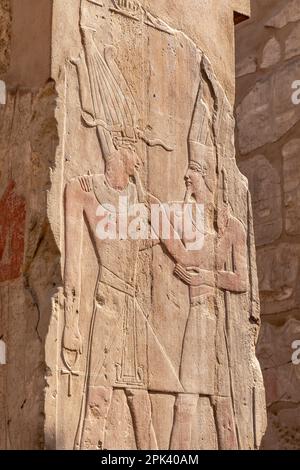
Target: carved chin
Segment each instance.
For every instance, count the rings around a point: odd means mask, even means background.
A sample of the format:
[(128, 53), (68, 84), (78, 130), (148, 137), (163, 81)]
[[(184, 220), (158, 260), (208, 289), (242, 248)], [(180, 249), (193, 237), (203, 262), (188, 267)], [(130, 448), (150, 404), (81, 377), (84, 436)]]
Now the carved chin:
[(192, 196), (193, 198), (194, 193), (194, 190), (192, 186), (191, 185), (187, 185), (186, 187), (186, 191), (185, 200), (187, 202), (189, 201)]

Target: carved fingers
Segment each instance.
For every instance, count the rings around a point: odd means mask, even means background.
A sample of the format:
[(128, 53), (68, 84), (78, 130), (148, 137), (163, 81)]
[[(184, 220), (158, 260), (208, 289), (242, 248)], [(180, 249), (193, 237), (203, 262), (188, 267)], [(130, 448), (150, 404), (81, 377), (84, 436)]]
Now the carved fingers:
[(186, 268), (178, 264), (177, 264), (174, 270), (174, 274), (178, 277), (185, 283), (190, 286), (194, 287), (198, 287), (202, 285), (213, 287), (215, 286), (215, 281), (214, 274), (209, 271), (202, 270), (196, 267), (190, 267)]
[[(180, 266), (182, 265), (177, 264), (174, 270), (174, 274), (185, 283), (188, 285), (192, 286), (195, 285), (195, 280), (196, 282), (195, 276), (198, 277), (200, 276), (197, 274), (193, 274), (186, 269), (187, 268)], [(201, 280), (199, 279), (198, 279), (199, 281)]]
[(83, 351), (83, 346), (82, 337), (79, 331), (79, 327), (70, 328), (66, 326), (64, 330), (63, 341), (63, 354), (65, 362), (68, 366), (72, 362), (75, 364), (79, 355), (81, 355)]

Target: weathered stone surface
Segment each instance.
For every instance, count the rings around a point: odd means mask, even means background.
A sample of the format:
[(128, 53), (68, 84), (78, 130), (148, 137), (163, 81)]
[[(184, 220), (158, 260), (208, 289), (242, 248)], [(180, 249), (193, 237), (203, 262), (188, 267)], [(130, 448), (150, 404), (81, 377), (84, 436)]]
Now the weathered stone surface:
[(270, 247), (258, 250), (258, 260), (257, 258), (259, 277), (259, 282), (261, 297), (263, 311), (265, 315), (270, 314), (288, 311), (299, 305), (299, 293), (297, 288), (299, 280), (299, 245), (280, 244), (275, 247)]
[(266, 44), (263, 50), (262, 57), (261, 68), (264, 69), (268, 68), (272, 66), (273, 66), (280, 61), (281, 55), (281, 48), (280, 44), (275, 37), (272, 37)]
[(281, 235), (283, 226), (282, 211), (282, 194), (280, 177), (278, 172), (263, 155), (257, 155), (238, 165), (243, 174), (248, 178), (251, 194), (253, 194), (252, 201), (256, 245), (259, 246), (265, 245), (278, 239)]
[(247, 57), (238, 65), (237, 66), (236, 75), (238, 78), (246, 75), (249, 74), (256, 72), (257, 68), (256, 58), (252, 56), (248, 57)]
[(56, 127), (53, 115), (55, 95), (54, 87), (50, 84), (36, 94), (19, 91), (9, 91), (6, 106), (2, 106), (0, 119), (1, 201), (0, 271), (0, 337), (4, 338), (7, 348), (8, 361), (6, 366), (0, 366), (5, 400), (5, 414), (0, 417), (3, 428), (4, 447), (13, 449), (24, 448), (40, 448), (44, 443), (43, 431), (44, 391), (46, 370), (43, 347), (51, 309), (51, 297), (55, 291), (53, 284), (55, 278), (57, 249), (53, 244), (50, 230), (46, 220), (46, 197), (45, 190), (50, 184), (50, 168), (53, 145), (55, 145)]
[(300, 430), (299, 426), (300, 412), (299, 407), (295, 406), (289, 406), (269, 414), (269, 430), (263, 441), (262, 449), (272, 450), (276, 450), (280, 449), (285, 450), (294, 450), (298, 451), (300, 443)]
[(0, 75), (2, 75), (8, 68), (10, 60), (11, 40), (11, 9), (10, 0), (1, 0), (0, 3)]
[(237, 107), (237, 120), (239, 147), (242, 154), (246, 154), (266, 144), (274, 142), (281, 138), (300, 118), (300, 107), (293, 104), (292, 99), (292, 91), (291, 87), (296, 77), (300, 76), (300, 61), (296, 60), (278, 68), (274, 72), (266, 78), (257, 81), (249, 92)]
[(285, 42), (285, 59), (289, 59), (300, 54), (300, 23), (296, 23), (292, 29)]
[(286, 232), (290, 235), (300, 235), (300, 170), (299, 166), (300, 144), (300, 139), (293, 139), (286, 144), (282, 149), (283, 161), (284, 187), (284, 194), (286, 211)]
[[(265, 26), (280, 29), (284, 27), (291, 22), (296, 22), (300, 20), (300, 6), (298, 0), (289, 0), (281, 3), (277, 1), (276, 4), (271, 5), (271, 8), (274, 8), (275, 12), (277, 8), (276, 14), (273, 14), (270, 19), (265, 22)], [(279, 11), (277, 10), (279, 5)]]
[[(35, 32), (40, 33), (42, 13), (49, 13), (47, 24), (52, 24), (52, 31), (46, 30), (41, 44), (47, 45), (41, 58), (39, 43), (17, 61), (24, 24), (20, 25), (20, 8), (13, 15), (13, 38), (12, 63), (6, 77), (9, 92), (7, 105), (2, 110), (1, 188), (0, 209), (5, 218), (0, 227), (0, 272), (1, 326), (8, 351), (8, 363), (0, 368), (0, 392), (6, 403), (1, 409), (0, 422), (4, 429), (3, 448), (92, 449), (258, 449), (265, 430), (265, 395), (261, 371), (255, 355), (260, 319), (251, 201), (246, 179), (240, 173), (235, 162), (233, 103), (233, 3), (224, 0), (211, 2), (156, 0), (95, 0), (30, 2), (36, 14)], [(153, 207), (158, 208), (170, 234), (165, 237), (162, 225), (151, 218)], [(188, 204), (192, 234), (178, 222)], [(208, 23), (210, 28), (200, 27), (194, 11)], [(242, 1), (238, 11), (246, 15), (248, 2)], [(203, 210), (205, 224), (198, 226), (197, 215)], [(30, 65), (37, 60), (35, 76)], [(139, 217), (132, 212), (139, 203)], [(202, 242), (195, 246), (195, 235)], [(25, 37), (29, 43), (35, 35)]]
[[(284, 57), (267, 69), (257, 68), (257, 72), (242, 78), (241, 66), (237, 65), (238, 73), (241, 77), (237, 83), (238, 123), (239, 132), (238, 149), (238, 163), (241, 170), (248, 178), (253, 201), (260, 297), (263, 325), (257, 349), (258, 357), (262, 366), (266, 389), (268, 410), (268, 427), (262, 443), (262, 449), (299, 449), (299, 364), (292, 360), (295, 351), (292, 345), (294, 341), (299, 341), (300, 275), (299, 270), (300, 248), (300, 220), (299, 159), (300, 106), (295, 105), (292, 100), (292, 85), (299, 75), (299, 35), (300, 5), (299, 1), (273, 0), (267, 1), (253, 0), (253, 21), (239, 27), (237, 35), (238, 63), (242, 64), (242, 57), (259, 55), (258, 51), (268, 47), (270, 56), (278, 54), (278, 50), (284, 51)], [(259, 146), (263, 155), (257, 156)], [(250, 35), (253, 41), (249, 41)]]
[(267, 405), (270, 410), (269, 431), (264, 439), (263, 446), (270, 449), (297, 449), (299, 442), (299, 435), (298, 409), (293, 407), (300, 401), (299, 389), (300, 373), (300, 366), (292, 363), (291, 358), (294, 351), (292, 346), (295, 341), (299, 341), (300, 333), (300, 322), (295, 319), (289, 319), (285, 325), (280, 327), (268, 324), (264, 324), (262, 328), (258, 351), (262, 367), (267, 394)]

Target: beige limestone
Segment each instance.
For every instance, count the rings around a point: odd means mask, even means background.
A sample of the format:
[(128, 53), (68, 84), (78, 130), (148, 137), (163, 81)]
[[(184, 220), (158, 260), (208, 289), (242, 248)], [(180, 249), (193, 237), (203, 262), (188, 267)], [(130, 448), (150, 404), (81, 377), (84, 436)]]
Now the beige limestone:
[[(234, 87), (234, 59), (233, 54), (234, 10), (243, 17), (249, 13), (249, 3), (214, 0), (175, 2), (168, 0), (53, 0), (24, 0), (29, 8), (23, 17), (19, 1), (12, 1), (11, 65), (4, 77), (8, 87), (7, 105), (1, 108), (1, 184), (0, 207), (4, 220), (0, 241), (0, 273), (1, 325), (8, 352), (8, 364), (0, 367), (2, 448), (91, 449), (258, 449), (265, 430), (265, 395), (261, 371), (255, 355), (260, 319), (251, 201), (247, 184), (235, 162), (233, 105)], [(129, 215), (130, 226), (153, 228), (155, 241), (126, 238), (100, 239), (100, 222), (107, 217), (106, 229), (112, 227), (114, 205), (120, 218), (126, 213), (119, 198), (144, 205), (145, 211), (138, 223)], [(188, 249), (192, 241), (186, 227), (179, 227), (174, 219), (182, 214), (185, 201), (196, 211), (195, 203), (204, 204), (204, 244), (193, 251)], [(149, 218), (153, 203), (160, 208), (170, 233), (169, 239)], [(23, 31), (33, 17), (33, 25), (22, 44)], [(178, 202), (168, 214), (163, 203)]]
[(300, 61), (296, 59), (293, 63), (282, 64), (271, 73), (254, 82), (252, 87), (244, 98), (237, 107), (237, 118), (238, 140), (240, 150), (243, 155), (247, 154), (267, 144), (273, 143), (281, 138), (298, 122), (300, 115), (300, 108), (294, 105), (292, 101), (292, 84), (300, 74)]
[(262, 60), (261, 65), (260, 65), (262, 69), (265, 69), (275, 65), (275, 64), (279, 62), (281, 55), (281, 48), (280, 43), (276, 40), (275, 36), (268, 41), (263, 50)]
[(290, 235), (300, 235), (300, 177), (299, 159), (300, 151), (300, 139), (292, 139), (287, 142), (282, 149), (283, 163), (284, 191), (284, 199), (286, 211), (286, 232)]
[(285, 58), (288, 59), (292, 58), (292, 57), (300, 55), (300, 26), (299, 22), (294, 25), (285, 42)]
[(241, 77), (242, 76), (256, 72), (257, 68), (255, 57), (249, 56), (250, 57), (245, 57), (241, 63), (239, 64), (237, 64), (236, 70), (236, 74), (237, 78)]
[[(263, 449), (299, 449), (299, 377), (300, 366), (292, 361), (294, 341), (300, 340), (299, 328), (300, 296), (299, 282), (300, 232), (299, 212), (300, 208), (299, 167), (300, 143), (299, 139), (300, 125), (300, 107), (292, 102), (292, 83), (299, 78), (299, 50), (300, 2), (291, 0), (252, 0), (252, 20), (237, 27), (237, 69), (239, 77), (237, 83), (237, 118), (238, 138), (236, 143), (238, 164), (243, 174), (247, 176), (253, 201), (254, 221), (261, 306), (263, 324), (257, 351), (262, 368), (266, 387), (268, 414), (268, 428), (262, 444)], [(255, 73), (247, 76), (247, 65), (242, 72), (245, 56), (256, 58), (258, 65)], [(270, 68), (264, 68), (262, 58), (267, 48), (270, 59), (276, 57)], [(278, 50), (283, 51), (279, 61)]]
[(0, 65), (1, 63), (0, 70), (0, 74), (4, 73), (7, 69), (9, 65), (10, 59), (11, 30), (11, 6), (9, 0), (1, 0), (0, 5)]
[(261, 246), (276, 240), (279, 238), (282, 232), (282, 198), (281, 181), (279, 173), (263, 155), (256, 155), (251, 158), (240, 163), (240, 169), (247, 176), (249, 183), (249, 189), (253, 195), (252, 200), (256, 241), (256, 246)]
[(273, 3), (271, 17), (269, 17), (265, 23), (265, 26), (278, 29), (285, 27), (288, 23), (292, 22), (296, 22), (300, 20), (300, 6), (298, 0), (286, 0), (282, 5)]
[(299, 446), (299, 409), (294, 405), (300, 401), (299, 390), (299, 366), (295, 366), (291, 361), (291, 346), (294, 341), (299, 341), (300, 333), (300, 324), (298, 319), (289, 318), (282, 327), (266, 323), (262, 332), (258, 348), (258, 352), (263, 371), (267, 394), (267, 404), (270, 410), (269, 424), (268, 433), (266, 437), (266, 446), (270, 449), (275, 449), (298, 450)]

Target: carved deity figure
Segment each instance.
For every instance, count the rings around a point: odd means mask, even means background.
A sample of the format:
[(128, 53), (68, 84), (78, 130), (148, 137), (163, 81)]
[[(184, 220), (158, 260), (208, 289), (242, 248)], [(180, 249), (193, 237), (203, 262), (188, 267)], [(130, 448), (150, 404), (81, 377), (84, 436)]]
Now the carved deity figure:
[[(104, 445), (104, 433), (114, 388), (124, 389), (134, 425), (136, 442), (139, 449), (156, 449), (157, 445), (151, 422), (151, 405), (147, 390), (147, 338), (152, 335), (152, 343), (157, 345), (157, 355), (161, 354), (159, 342), (152, 330), (148, 328), (147, 317), (138, 304), (136, 297), (136, 285), (138, 254), (142, 247), (141, 240), (123, 239), (99, 239), (97, 233), (99, 208), (106, 214), (110, 207), (118, 208), (121, 199), (125, 197), (129, 207), (143, 201), (144, 194), (137, 170), (140, 163), (135, 147), (139, 139), (151, 146), (157, 145), (169, 150), (162, 141), (148, 139), (138, 127), (138, 110), (126, 82), (114, 60), (112, 47), (105, 47), (104, 58), (95, 45), (92, 29), (84, 27), (82, 32), (85, 55), (74, 61), (78, 68), (84, 121), (89, 126), (96, 128), (105, 164), (105, 174), (81, 176), (71, 181), (66, 187), (66, 254), (65, 277), (65, 325), (63, 339), (64, 360), (70, 374), (75, 375), (74, 368), (78, 355), (82, 350), (82, 340), (79, 330), (80, 296), (80, 264), (78, 258), (82, 241), (82, 228), (85, 219), (98, 258), (99, 272), (94, 298), (94, 306), (88, 342), (88, 358), (81, 413), (75, 444), (75, 448), (101, 449)], [(113, 217), (121, 215), (114, 211)], [(165, 358), (161, 357), (162, 365)]]
[[(66, 186), (65, 323), (63, 338), (63, 355), (70, 377), (76, 374), (74, 369), (82, 349), (82, 340), (79, 328), (81, 278), (79, 258), (81, 251), (83, 224), (87, 224), (99, 265), (99, 272), (94, 294), (94, 304), (87, 346), (87, 362), (80, 416), (74, 448), (91, 449), (103, 449), (105, 445), (105, 433), (114, 390), (121, 388), (125, 393), (132, 420), (137, 449), (158, 449), (152, 421), (152, 412), (149, 391), (176, 394), (173, 427), (170, 442), (171, 449), (191, 449), (193, 421), (197, 410), (206, 408), (200, 404), (209, 402), (214, 411), (216, 433), (219, 449), (235, 449), (241, 447), (235, 406), (236, 402), (232, 357), (231, 295), (242, 294), (247, 291), (247, 241), (246, 230), (242, 223), (234, 217), (230, 205), (226, 170), (219, 154), (217, 138), (221, 121), (225, 121), (223, 108), (218, 100), (208, 62), (204, 57), (201, 64), (201, 78), (188, 139), (188, 168), (185, 178), (187, 188), (183, 204), (203, 204), (205, 227), (194, 226), (195, 230), (203, 231), (204, 245), (195, 250), (189, 249), (190, 235), (183, 229), (179, 234), (172, 215), (169, 221), (171, 232), (169, 239), (165, 239), (159, 229), (156, 235), (174, 262), (174, 274), (189, 286), (190, 307), (182, 342), (180, 370), (176, 371), (136, 297), (139, 252), (145, 247), (141, 240), (127, 238), (101, 239), (97, 236), (99, 209), (113, 218), (121, 214), (120, 198), (125, 198), (130, 206), (138, 203), (161, 204), (155, 197), (144, 190), (138, 173), (140, 162), (137, 152), (137, 143), (142, 140), (147, 146), (160, 146), (166, 151), (173, 150), (160, 139), (152, 139), (140, 128), (138, 108), (127, 84), (115, 61), (116, 51), (112, 46), (105, 46), (101, 53), (96, 46), (91, 28), (81, 26), (84, 52), (74, 63), (77, 67), (80, 85), (82, 117), (86, 125), (96, 129), (105, 165), (105, 173), (77, 177)], [(151, 354), (155, 357), (167, 385), (163, 389), (154, 385), (151, 370)], [(111, 206), (118, 209), (120, 213), (108, 214)], [(200, 415), (201, 425), (206, 417)]]
[[(204, 245), (199, 251), (188, 251), (185, 232), (178, 237), (174, 235), (168, 240), (162, 241), (177, 264), (174, 273), (190, 287), (190, 311), (186, 325), (182, 349), (180, 372), (180, 380), (185, 393), (179, 393), (176, 400), (173, 430), (171, 438), (171, 449), (191, 449), (193, 419), (200, 401), (209, 397), (215, 413), (219, 449), (235, 449), (239, 448), (237, 426), (234, 415), (234, 386), (230, 371), (231, 364), (230, 347), (228, 336), (230, 331), (230, 293), (243, 293), (247, 291), (247, 243), (245, 227), (230, 213), (226, 172), (224, 168), (217, 168), (216, 150), (213, 141), (212, 131), (213, 127), (212, 114), (205, 101), (205, 85), (203, 80), (200, 85), (189, 137), (189, 167), (185, 177), (187, 190), (184, 202), (193, 201), (204, 206)], [(221, 293), (223, 304), (216, 309), (217, 291)], [(214, 226), (215, 212), (217, 213), (217, 232)], [(218, 360), (220, 355), (225, 355), (225, 359)], [(218, 198), (216, 206), (216, 193)]]
[[(219, 448), (225, 450), (239, 448), (237, 424), (234, 407), (234, 383), (230, 370), (231, 366), (230, 321), (230, 293), (245, 293), (247, 289), (247, 255), (246, 232), (242, 224), (230, 214), (225, 185), (223, 191), (224, 207), (219, 207), (218, 232), (214, 233), (213, 218), (213, 202), (216, 183), (213, 171), (215, 172), (213, 150), (208, 148), (203, 154), (203, 147), (199, 146), (190, 163), (186, 178), (189, 193), (194, 196), (197, 203), (205, 200), (205, 235), (203, 248), (196, 252), (184, 250), (179, 240), (163, 241), (177, 263), (174, 273), (190, 287), (190, 311), (186, 326), (182, 349), (180, 372), (180, 380), (184, 390), (176, 399), (174, 423), (171, 440), (171, 449), (191, 449), (193, 419), (200, 401), (209, 398), (215, 410), (215, 421)], [(221, 294), (221, 302), (216, 310), (217, 289)], [(215, 276), (215, 260), (217, 260), (217, 272)]]

